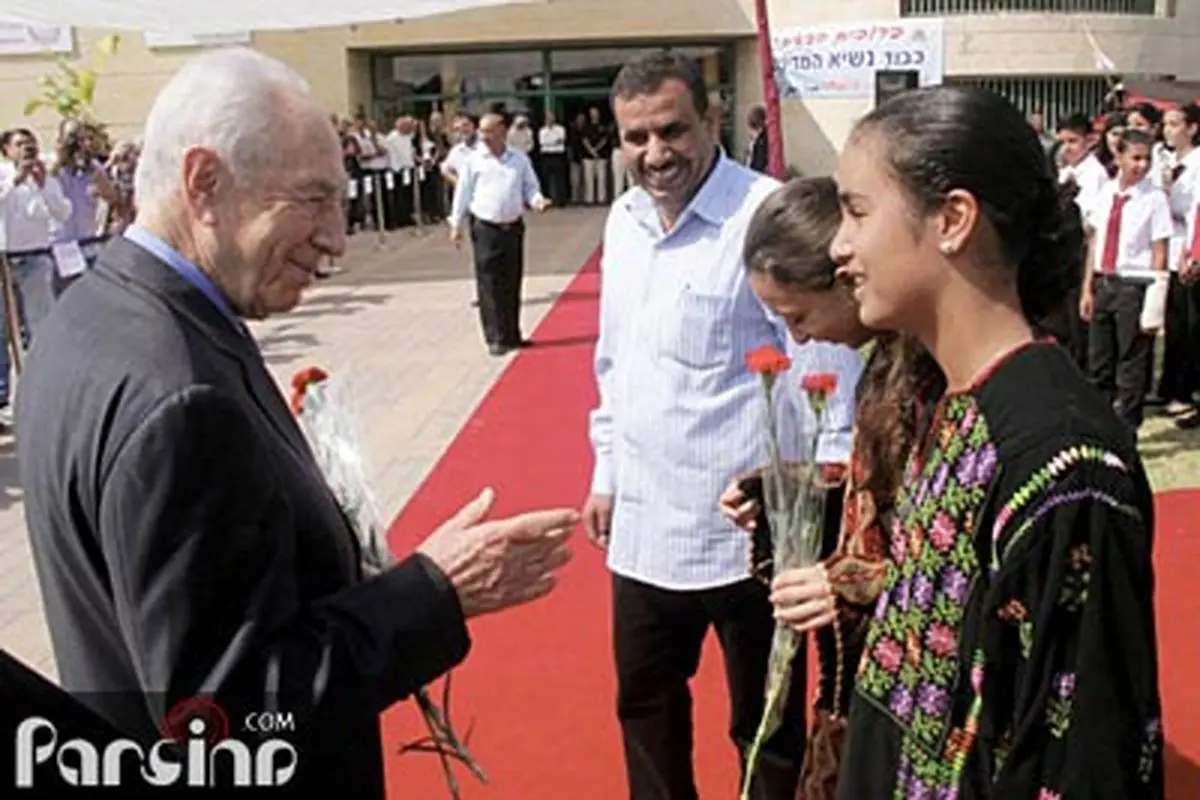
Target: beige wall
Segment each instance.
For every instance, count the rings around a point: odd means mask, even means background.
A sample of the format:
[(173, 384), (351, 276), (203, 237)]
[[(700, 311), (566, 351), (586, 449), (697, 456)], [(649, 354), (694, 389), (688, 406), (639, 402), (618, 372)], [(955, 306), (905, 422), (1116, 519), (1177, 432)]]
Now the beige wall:
[[(754, 0), (686, 0), (688, 14), (679, 14), (680, 3), (647, 3), (642, 0), (554, 0), (550, 2), (484, 9), (424, 20), (287, 33), (259, 33), (252, 38), (254, 46), (293, 65), (309, 80), (321, 102), (334, 112), (349, 113), (371, 100), (367, 52), (374, 49), (433, 49), (500, 44), (593, 43), (632, 40), (646, 42), (737, 37), (737, 117), (762, 98), (754, 31)], [(1200, 77), (1200, 13), (1200, 0), (1177, 3), (1175, 18), (1093, 17), (1015, 14), (947, 18), (946, 65), (948, 74), (1092, 74), (1093, 58), (1082, 28), (1086, 20), (1102, 47), (1123, 72)], [(139, 33), (129, 33), (101, 79), (97, 107), (118, 137), (135, 136), (158, 86), (193, 50), (146, 50)], [(809, 174), (828, 171), (850, 127), (870, 106), (869, 98), (784, 102), (787, 159)], [(900, 0), (861, 0), (821, 3), (797, 0), (770, 0), (772, 23), (775, 28), (821, 23), (895, 19)], [(20, 109), (35, 89), (37, 77), (53, 68), (53, 59), (44, 57), (0, 57), (0, 107), (9, 110), (5, 123), (21, 122)], [(78, 51), (89, 56), (101, 32), (77, 32)], [(31, 120), (40, 133), (50, 134), (56, 121), (44, 113)], [(1170, 0), (1159, 0), (1165, 10)]]
[[(1180, 78), (1200, 78), (1200, 12), (1200, 0), (1178, 1), (1174, 18), (1121, 17), (1105, 15), (1007, 14), (946, 17), (945, 66), (947, 75), (994, 75), (1017, 74), (1066, 76), (1096, 74), (1092, 50), (1084, 33), (1084, 24), (1092, 30), (1100, 47), (1125, 74), (1172, 74)], [(788, 160), (809, 173), (824, 173), (833, 169), (836, 154), (856, 120), (874, 104), (870, 98), (784, 101), (783, 112)], [(826, 23), (897, 19), (899, 0), (861, 0), (851, 3), (803, 3), (792, 0), (770, 0), (771, 27), (777, 28)], [(753, 0), (741, 0), (753, 14)], [(1160, 8), (1165, 12), (1169, 4), (1160, 0)]]
[[(688, 14), (680, 14), (675, 3), (646, 3), (639, 0), (555, 0), (551, 3), (534, 3), (476, 10), (422, 20), (282, 33), (256, 33), (253, 38), (255, 48), (290, 63), (308, 79), (321, 102), (336, 113), (350, 113), (361, 105), (369, 105), (370, 80), (366, 50), (383, 48), (434, 48), (548, 42), (598, 43), (624, 39), (650, 42), (686, 38), (700, 39), (747, 35), (753, 30), (738, 0), (687, 0)], [(117, 137), (136, 136), (158, 86), (195, 50), (187, 49), (147, 50), (139, 33), (123, 33), (121, 52), (112, 59), (99, 85), (97, 108)], [(48, 113), (24, 121), (19, 114), (27, 98), (35, 93), (37, 77), (53, 70), (53, 57), (16, 57), (0, 56), (0, 108), (8, 110), (4, 124), (30, 123), (43, 137), (52, 131), (57, 121)], [(106, 32), (85, 30), (76, 32), (77, 52), (89, 59), (94, 45)]]

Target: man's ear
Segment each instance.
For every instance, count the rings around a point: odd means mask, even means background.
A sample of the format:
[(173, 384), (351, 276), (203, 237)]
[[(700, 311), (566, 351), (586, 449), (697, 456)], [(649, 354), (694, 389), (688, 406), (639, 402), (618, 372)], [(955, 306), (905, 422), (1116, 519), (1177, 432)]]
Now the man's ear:
[(215, 152), (208, 148), (194, 147), (187, 150), (184, 154), (181, 167), (181, 184), (184, 203), (191, 209), (194, 218), (205, 224), (215, 224), (217, 199), (224, 189), (224, 184), (228, 179), (228, 172)]

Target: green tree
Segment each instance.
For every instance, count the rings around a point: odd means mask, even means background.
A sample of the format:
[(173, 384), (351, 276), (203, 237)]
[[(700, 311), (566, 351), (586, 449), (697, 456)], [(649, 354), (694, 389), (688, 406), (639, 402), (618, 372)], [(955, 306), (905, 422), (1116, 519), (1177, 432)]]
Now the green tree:
[(24, 110), (25, 115), (29, 116), (44, 108), (54, 111), (62, 120), (74, 120), (93, 125), (99, 124), (93, 105), (98, 77), (109, 60), (119, 50), (120, 36), (113, 34), (105, 37), (97, 43), (91, 65), (72, 66), (62, 54), (56, 58), (56, 72), (40, 76), (37, 83), (39, 94), (27, 101)]

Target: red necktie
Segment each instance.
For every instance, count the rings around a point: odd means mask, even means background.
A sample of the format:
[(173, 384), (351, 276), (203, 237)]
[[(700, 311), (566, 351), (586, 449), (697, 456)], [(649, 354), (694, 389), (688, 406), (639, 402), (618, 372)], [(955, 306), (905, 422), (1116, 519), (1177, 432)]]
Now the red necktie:
[(1113, 199), (1105, 237), (1105, 242), (1100, 264), (1100, 273), (1105, 274), (1116, 274), (1123, 207), (1129, 200), (1129, 195), (1117, 195)]
[(1198, 207), (1196, 213), (1193, 225), (1193, 237), (1188, 252), (1192, 261), (1200, 261), (1200, 207)]

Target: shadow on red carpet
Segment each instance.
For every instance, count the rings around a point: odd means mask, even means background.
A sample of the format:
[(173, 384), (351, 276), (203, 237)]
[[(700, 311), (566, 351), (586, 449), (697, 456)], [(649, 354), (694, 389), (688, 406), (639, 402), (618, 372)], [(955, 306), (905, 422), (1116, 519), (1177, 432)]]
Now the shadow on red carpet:
[[(624, 767), (615, 715), (615, 693), (610, 642), (609, 582), (602, 555), (578, 532), (574, 543), (575, 557), (552, 596), (529, 606), (472, 623), (473, 651), (452, 677), (451, 715), (458, 729), (473, 728), (471, 748), (491, 780), (482, 787), (462, 769), (458, 770), (465, 799), (526, 800), (612, 800), (624, 795)], [(536, 345), (513, 359), (393, 524), (388, 538), (396, 551), (404, 553), (487, 485), (496, 490), (496, 517), (547, 506), (580, 507), (587, 496), (592, 461), (587, 434), (587, 414), (596, 402), (590, 359), (597, 331), (598, 258), (594, 256), (557, 300), (532, 337)], [(718, 662), (710, 654), (696, 679), (698, 779), (703, 797), (732, 797), (736, 781), (735, 753), (723, 734), (728, 714)], [(383, 716), (389, 800), (439, 800), (448, 796), (436, 756), (422, 754), (393, 755), (400, 745), (425, 734), (412, 703), (402, 703)]]
[[(578, 532), (574, 558), (555, 593), (538, 603), (471, 623), (473, 646), (467, 661), (454, 673), (451, 713), (459, 732), (472, 728), (471, 749), (491, 779), (485, 787), (457, 768), (464, 800), (619, 800), (626, 795), (619, 733), (615, 720), (615, 689), (611, 659), (608, 575), (601, 555)], [(598, 259), (594, 256), (557, 300), (533, 335), (536, 346), (515, 356), (393, 524), (388, 538), (396, 552), (405, 552), (487, 485), (495, 488), (497, 517), (546, 506), (579, 507), (586, 497), (592, 461), (586, 433), (587, 415), (596, 402), (590, 362), (597, 323)], [(1200, 602), (1193, 576), (1200, 552), (1195, 520), (1200, 519), (1200, 492), (1166, 494), (1159, 498), (1157, 552), (1161, 671), (1168, 741), (1168, 799), (1189, 800), (1200, 797), (1200, 640), (1196, 633)], [(702, 798), (735, 798), (738, 764), (725, 732), (729, 711), (718, 657), (711, 645), (694, 684), (697, 780)], [(412, 703), (401, 703), (382, 716), (389, 800), (439, 800), (449, 797), (437, 758), (429, 754), (395, 754), (401, 745), (426, 734)]]

